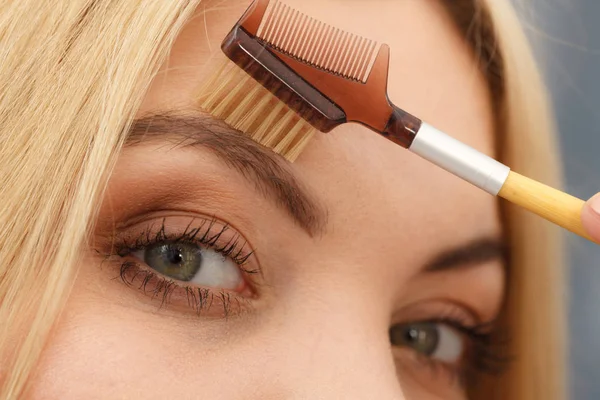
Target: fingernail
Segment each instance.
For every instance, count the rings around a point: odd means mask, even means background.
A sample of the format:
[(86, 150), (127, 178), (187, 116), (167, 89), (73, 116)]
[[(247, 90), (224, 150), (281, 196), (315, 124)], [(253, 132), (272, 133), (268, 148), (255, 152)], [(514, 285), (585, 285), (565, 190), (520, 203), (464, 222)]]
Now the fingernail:
[(599, 193), (590, 199), (589, 204), (591, 210), (596, 214), (600, 216), (600, 193)]

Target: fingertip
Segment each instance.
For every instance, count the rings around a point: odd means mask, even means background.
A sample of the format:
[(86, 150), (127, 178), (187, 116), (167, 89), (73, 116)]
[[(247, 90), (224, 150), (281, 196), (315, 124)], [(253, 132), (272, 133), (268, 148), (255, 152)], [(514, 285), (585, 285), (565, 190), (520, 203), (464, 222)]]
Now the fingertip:
[(600, 242), (600, 193), (596, 194), (596, 195), (586, 202), (582, 211), (582, 219), (583, 225), (586, 230), (597, 242)]

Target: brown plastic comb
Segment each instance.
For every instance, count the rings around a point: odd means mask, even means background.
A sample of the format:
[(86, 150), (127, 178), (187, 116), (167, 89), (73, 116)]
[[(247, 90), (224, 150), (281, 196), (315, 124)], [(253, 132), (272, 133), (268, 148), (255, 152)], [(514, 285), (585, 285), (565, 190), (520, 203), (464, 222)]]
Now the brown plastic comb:
[(390, 47), (338, 29), (307, 16), (277, 0), (255, 0), (222, 43), (222, 50), (233, 63), (224, 64), (202, 89), (200, 104), (202, 108), (250, 136), (255, 140), (292, 161), (297, 157), (316, 130), (327, 132), (344, 123), (353, 122), (362, 124), (390, 140), (430, 161), (493, 195), (498, 195), (590, 240), (581, 222), (583, 201), (511, 171), (508, 167), (449, 136), (392, 104), (387, 95)]

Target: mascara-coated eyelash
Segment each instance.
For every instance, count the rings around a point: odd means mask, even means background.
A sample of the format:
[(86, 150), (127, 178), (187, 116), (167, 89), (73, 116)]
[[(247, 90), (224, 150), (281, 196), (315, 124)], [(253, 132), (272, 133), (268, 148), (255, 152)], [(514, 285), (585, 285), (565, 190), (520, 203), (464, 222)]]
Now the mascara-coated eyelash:
[[(153, 300), (158, 298), (161, 308), (169, 304), (186, 305), (198, 314), (211, 311), (214, 305), (220, 305), (221, 315), (226, 316), (243, 309), (255, 294), (253, 288), (255, 282), (250, 277), (259, 271), (247, 241), (229, 225), (218, 221), (216, 218), (182, 217), (173, 216), (162, 218), (159, 225), (155, 223), (142, 223), (124, 233), (118, 233), (111, 239), (111, 251), (108, 257), (117, 256), (119, 261), (119, 278), (127, 285), (138, 289)], [(181, 224), (181, 220), (188, 220), (187, 224)]]
[[(120, 238), (115, 238), (113, 243), (115, 254), (123, 257), (130, 253), (152, 244), (163, 242), (199, 244), (213, 248), (217, 252), (232, 259), (238, 265), (243, 266), (247, 263), (248, 259), (252, 256), (253, 252), (247, 249), (247, 243), (238, 232), (223, 242), (221, 240), (226, 233), (232, 229), (229, 224), (224, 223), (220, 224), (216, 218), (206, 219), (194, 217), (186, 227), (184, 231), (178, 234), (169, 234), (166, 228), (166, 222), (167, 218), (163, 218), (159, 229), (154, 229), (153, 226), (149, 226), (135, 237), (128, 236)], [(199, 220), (199, 225), (195, 226), (194, 223)], [(247, 271), (245, 272), (252, 273), (257, 271)]]

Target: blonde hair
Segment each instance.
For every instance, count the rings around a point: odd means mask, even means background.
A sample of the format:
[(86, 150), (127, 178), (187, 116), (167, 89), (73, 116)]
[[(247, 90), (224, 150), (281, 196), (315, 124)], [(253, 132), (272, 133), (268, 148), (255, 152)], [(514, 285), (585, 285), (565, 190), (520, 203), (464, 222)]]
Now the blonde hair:
[[(481, 399), (537, 399), (558, 400), (566, 397), (566, 358), (564, 338), (566, 297), (561, 237), (558, 229), (547, 222), (513, 205), (503, 204), (509, 246), (511, 255), (507, 285), (507, 300), (503, 314), (503, 323), (510, 334), (512, 365), (507, 374), (500, 379), (490, 381), (482, 385)], [(501, 75), (502, 93), (498, 111), (498, 141), (501, 160), (517, 172), (559, 188), (562, 180), (559, 155), (547, 92), (515, 11), (508, 1), (485, 0), (485, 5), (496, 40), (495, 50), (502, 59)]]
[[(26, 390), (27, 381), (38, 360), (45, 342), (67, 299), (108, 179), (128, 130), (147, 90), (182, 27), (192, 14), (200, 0), (174, 0), (139, 3), (119, 0), (66, 0), (50, 2), (35, 0), (0, 0), (0, 130), (0, 314), (0, 399), (17, 398)], [(512, 333), (512, 350), (517, 357), (508, 374), (482, 380), (473, 397), (491, 399), (493, 393), (501, 398), (522, 399), (542, 398), (550, 400), (563, 398), (564, 378), (561, 330), (563, 326), (562, 279), (556, 256), (558, 241), (547, 223), (508, 206), (506, 212), (512, 256), (509, 277), (508, 301), (503, 314), (505, 323)], [(551, 184), (560, 176), (546, 98), (537, 70), (514, 12), (507, 1), (488, 0), (474, 8), (482, 14), (461, 12), (469, 19), (477, 17), (481, 31), (492, 30), (497, 41), (485, 37), (472, 41), (477, 54), (500, 66), (501, 74), (496, 77), (502, 93), (498, 92), (499, 144), (503, 160), (521, 173)], [(477, 0), (462, 0), (464, 4), (479, 4)]]

